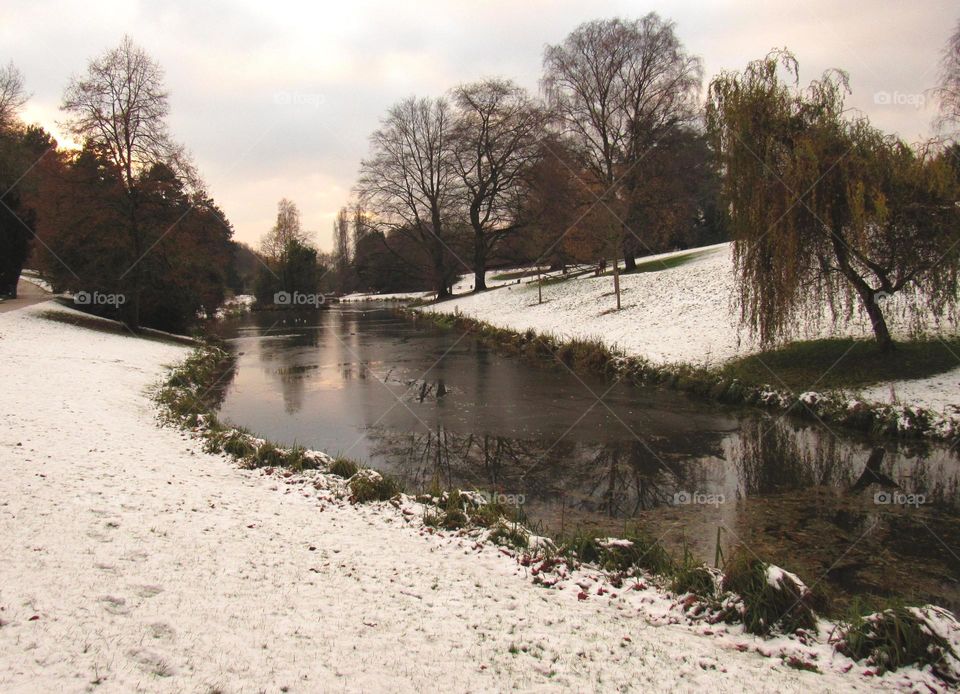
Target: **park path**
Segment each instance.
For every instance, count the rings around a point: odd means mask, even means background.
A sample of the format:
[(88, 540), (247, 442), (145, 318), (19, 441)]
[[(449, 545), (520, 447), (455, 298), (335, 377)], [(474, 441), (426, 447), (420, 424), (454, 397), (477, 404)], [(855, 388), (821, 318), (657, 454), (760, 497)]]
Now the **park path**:
[(35, 284), (20, 278), (17, 289), (18, 295), (17, 299), (10, 299), (0, 302), (0, 313), (4, 313), (17, 310), (34, 304), (49, 300), (52, 295)]

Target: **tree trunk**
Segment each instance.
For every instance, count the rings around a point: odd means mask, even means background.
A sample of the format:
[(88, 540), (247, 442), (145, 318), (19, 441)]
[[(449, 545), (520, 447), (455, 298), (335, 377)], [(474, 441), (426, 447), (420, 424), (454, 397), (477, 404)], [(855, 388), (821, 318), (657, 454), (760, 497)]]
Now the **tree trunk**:
[(429, 239), (430, 249), (437, 286), (437, 300), (449, 298), (451, 293), (447, 276), (445, 258), (445, 247), (441, 239), (442, 221), (437, 201), (431, 201), (431, 232), (432, 238)]
[(619, 259), (615, 256), (613, 260), (613, 266), (614, 286), (616, 297), (616, 307), (618, 311), (621, 310), (621, 297), (620, 288), (619, 265)]
[[(870, 319), (880, 351), (886, 353), (893, 351), (894, 345), (879, 302), (879, 297), (888, 295), (887, 291), (876, 291), (857, 272), (851, 265), (848, 258), (848, 249), (846, 244), (839, 234), (831, 232), (831, 240), (835, 257), (840, 270), (856, 291)], [(886, 277), (881, 277), (881, 286), (887, 288), (891, 285)]]
[(632, 236), (631, 232), (624, 227), (623, 232), (623, 240), (622, 247), (625, 264), (624, 272), (635, 271), (637, 266), (636, 257), (638, 250), (636, 241)]
[(135, 259), (132, 268), (133, 292), (129, 302), (129, 307), (126, 312), (127, 318), (126, 323), (131, 330), (136, 331), (140, 328), (140, 311), (142, 284), (141, 262), (143, 254), (143, 240), (141, 236), (137, 208), (136, 191), (131, 191), (130, 196), (130, 220)]
[(485, 239), (481, 233), (475, 233), (474, 270), (475, 277), (474, 288), (474, 292), (482, 291), (487, 289), (485, 281), (486, 263), (487, 248)]
[(882, 312), (882, 308), (877, 299), (878, 293), (870, 292), (869, 297), (860, 296), (863, 302), (871, 322), (876, 339), (881, 352), (886, 353), (893, 351), (894, 347), (892, 339), (889, 330)]
[(446, 277), (442, 267), (434, 269), (437, 274), (436, 286), (437, 300), (449, 298), (452, 294)]

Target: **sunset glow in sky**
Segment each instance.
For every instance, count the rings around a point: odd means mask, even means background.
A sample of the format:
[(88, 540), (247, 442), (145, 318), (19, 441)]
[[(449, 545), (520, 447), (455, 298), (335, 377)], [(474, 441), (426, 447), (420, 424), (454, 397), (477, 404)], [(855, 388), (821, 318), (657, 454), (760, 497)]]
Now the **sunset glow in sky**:
[(5, 0), (0, 28), (0, 64), (11, 60), (22, 70), (31, 99), (23, 117), (58, 132), (60, 97), (71, 74), (82, 72), (90, 58), (115, 45), (126, 32), (164, 66), (171, 100), (171, 131), (191, 151), (211, 193), (236, 227), (238, 240), (253, 243), (271, 226), (280, 197), (293, 198), (321, 248), (330, 249), (330, 225), (339, 206), (348, 203), (360, 161), (367, 151), (367, 137), (390, 104), (410, 94), (440, 95), (456, 84), (488, 76), (507, 76), (536, 92), (544, 44), (559, 42), (580, 23), (593, 18), (638, 17), (652, 10), (676, 22), (678, 35), (690, 50), (704, 59), (706, 82), (721, 69), (738, 69), (776, 47), (788, 47), (797, 55), (805, 82), (832, 66), (849, 71), (853, 93), (848, 104), (868, 114), (875, 125), (913, 141), (929, 137), (936, 106), (928, 95), (936, 81), (938, 57), (960, 14), (956, 1), (750, 2), (501, 1), (469, 2), (325, 2), (129, 1)]

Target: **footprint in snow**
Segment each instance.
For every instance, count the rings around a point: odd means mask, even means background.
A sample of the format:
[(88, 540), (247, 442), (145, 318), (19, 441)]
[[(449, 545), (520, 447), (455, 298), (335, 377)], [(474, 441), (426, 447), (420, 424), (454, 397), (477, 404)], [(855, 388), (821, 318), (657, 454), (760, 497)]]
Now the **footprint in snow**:
[(155, 639), (171, 641), (175, 638), (175, 630), (171, 625), (165, 622), (156, 622), (148, 625), (148, 632), (151, 637)]
[(119, 597), (106, 595), (98, 599), (98, 602), (103, 606), (105, 610), (115, 615), (124, 615), (129, 613), (130, 609), (126, 604), (126, 599)]
[(120, 558), (126, 561), (140, 562), (144, 562), (149, 558), (149, 554), (146, 552), (141, 550), (129, 551)]
[(151, 598), (163, 592), (164, 590), (161, 586), (155, 585), (141, 585), (136, 587), (135, 591), (138, 596), (144, 598)]
[(167, 657), (160, 653), (148, 649), (140, 648), (135, 648), (128, 651), (127, 656), (149, 673), (159, 677), (169, 677), (176, 674), (176, 670)]

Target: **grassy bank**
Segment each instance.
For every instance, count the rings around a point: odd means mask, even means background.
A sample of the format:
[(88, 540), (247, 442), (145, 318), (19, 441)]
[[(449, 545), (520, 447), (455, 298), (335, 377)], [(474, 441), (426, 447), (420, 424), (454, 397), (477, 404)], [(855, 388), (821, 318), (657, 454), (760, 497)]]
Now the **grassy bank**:
[[(641, 357), (627, 356), (597, 340), (565, 340), (531, 331), (517, 332), (460, 315), (413, 311), (403, 311), (415, 320), (426, 320), (444, 328), (468, 331), (499, 351), (556, 366), (558, 361), (575, 370), (614, 376), (638, 386), (671, 388), (727, 404), (760, 407), (880, 436), (899, 438), (926, 438), (950, 441), (960, 438), (960, 421), (921, 407), (866, 402), (846, 395), (843, 389), (863, 386), (886, 380), (920, 377), (940, 373), (955, 365), (954, 353), (960, 354), (960, 339), (900, 342), (894, 355), (881, 355), (871, 342), (841, 339), (794, 343), (778, 350), (752, 355), (717, 368), (680, 364), (656, 365)], [(817, 391), (801, 390), (817, 383)]]
[(923, 378), (943, 373), (957, 367), (960, 353), (960, 337), (897, 342), (895, 351), (888, 353), (881, 352), (875, 341), (844, 338), (794, 342), (779, 348), (734, 360), (724, 365), (719, 371), (720, 375), (747, 383), (760, 383), (771, 380), (794, 391), (805, 390), (813, 384), (822, 389), (856, 389), (883, 382)]

